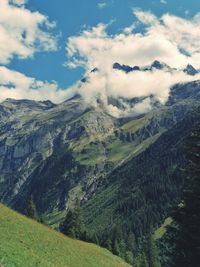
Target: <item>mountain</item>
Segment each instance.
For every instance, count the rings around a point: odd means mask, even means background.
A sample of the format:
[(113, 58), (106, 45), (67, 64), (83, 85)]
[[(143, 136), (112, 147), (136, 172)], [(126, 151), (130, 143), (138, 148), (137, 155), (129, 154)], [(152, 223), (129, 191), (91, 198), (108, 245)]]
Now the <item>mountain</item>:
[(115, 267), (130, 266), (119, 258), (111, 254), (110, 252), (95, 245), (71, 239), (65, 236), (23, 216), (15, 212), (0, 204), (0, 265), (8, 267), (14, 266), (19, 267), (33, 267), (37, 266), (44, 267), (56, 267), (54, 266), (64, 267), (68, 266), (73, 267), (89, 267), (87, 266), (96, 267)]
[(139, 71), (140, 69), (140, 67), (138, 66), (131, 67), (127, 65), (122, 65), (118, 63), (114, 63), (113, 65), (113, 69), (121, 70), (127, 73), (134, 71)]
[(1, 176), (0, 199), (11, 206), (24, 211), (27, 199), (32, 193), (41, 214), (49, 214), (64, 211), (67, 206), (72, 204), (75, 195), (79, 196), (84, 203), (91, 197), (105, 176), (121, 165), (147, 148), (151, 143), (156, 141), (163, 133), (172, 128), (198, 105), (199, 95), (199, 82), (194, 82), (184, 85), (178, 85), (172, 90), (168, 103), (164, 106), (148, 113), (138, 118), (128, 118), (124, 121), (115, 119), (109, 115), (101, 108), (95, 109), (86, 107), (80, 98), (73, 98), (59, 105), (55, 105), (25, 100), (20, 101), (8, 99), (0, 105), (0, 114), (1, 118), (0, 127), (1, 134), (0, 139), (0, 162)]
[(199, 71), (194, 68), (191, 64), (189, 64), (183, 69), (179, 70), (175, 68), (173, 68), (164, 63), (161, 62), (157, 60), (156, 60), (150, 65), (142, 67), (136, 66), (131, 67), (131, 66), (121, 64), (117, 63), (117, 62), (113, 64), (113, 69), (120, 70), (120, 71), (124, 71), (125, 73), (129, 73), (135, 71), (149, 71), (158, 70), (162, 70), (173, 73), (173, 72), (182, 71), (187, 74), (193, 76), (199, 73)]
[(192, 65), (188, 64), (187, 66), (183, 71), (188, 74), (193, 76), (197, 74), (198, 73), (199, 73)]
[[(116, 227), (120, 228), (121, 241), (126, 242), (130, 233), (134, 235), (140, 248), (141, 237), (149, 234), (152, 227), (156, 228), (163, 222), (171, 206), (179, 200), (184, 182), (179, 169), (187, 165), (182, 148), (184, 140), (190, 132), (196, 121), (200, 97), (200, 81), (195, 81), (190, 83), (178, 84), (171, 88), (169, 99), (165, 105), (154, 105), (152, 110), (145, 114), (117, 119), (108, 114), (101, 103), (96, 108), (88, 107), (80, 96), (74, 97), (58, 105), (48, 102), (42, 102), (8, 99), (0, 104), (0, 201), (25, 214), (28, 199), (32, 196), (39, 215), (53, 227), (57, 227), (64, 218), (67, 210), (74, 207), (77, 199), (81, 201), (81, 208), (86, 226), (91, 233), (97, 234), (101, 245), (111, 249), (110, 242), (116, 236)], [(127, 245), (120, 244), (121, 248), (126, 246), (129, 252), (136, 253)], [(117, 99), (110, 99), (116, 106), (120, 105)], [(132, 105), (138, 100), (132, 99)]]

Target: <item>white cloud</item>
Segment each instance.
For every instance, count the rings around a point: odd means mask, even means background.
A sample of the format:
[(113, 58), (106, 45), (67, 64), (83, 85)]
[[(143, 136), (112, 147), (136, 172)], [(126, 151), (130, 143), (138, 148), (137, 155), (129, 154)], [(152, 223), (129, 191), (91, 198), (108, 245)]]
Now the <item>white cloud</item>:
[[(38, 12), (32, 12), (24, 7), (26, 0), (0, 0), (0, 64), (4, 65), (9, 63), (15, 55), (19, 58), (27, 58), (33, 56), (36, 51), (45, 51), (56, 50), (57, 46), (57, 40), (49, 32), (49, 30), (55, 27), (55, 23), (51, 23), (46, 16), (43, 15)], [(45, 100), (49, 99), (55, 102), (62, 102), (66, 97), (68, 93), (64, 90), (60, 90), (56, 82), (51, 82), (51, 83), (39, 81), (33, 78), (28, 77), (21, 73), (10, 69), (4, 66), (0, 66), (0, 102), (7, 98), (24, 99)]]
[(133, 9), (133, 13), (137, 18), (140, 21), (144, 24), (151, 24), (149, 25), (157, 24), (158, 22), (158, 21), (157, 17), (150, 12), (145, 12), (140, 9)]
[[(198, 60), (200, 55), (200, 30), (199, 26), (200, 20), (200, 13), (197, 14), (191, 21), (168, 14), (164, 15), (159, 19), (149, 12), (144, 12), (140, 10), (134, 10), (134, 14), (140, 22), (147, 25), (144, 33), (133, 33), (134, 27), (128, 27), (125, 29), (132, 29), (124, 32), (124, 29), (121, 33), (114, 35), (108, 35), (106, 31), (108, 25), (100, 24), (95, 27), (84, 30), (80, 35), (70, 37), (67, 42), (67, 52), (70, 64), (75, 66), (83, 64), (86, 69), (90, 69), (94, 67), (98, 67), (110, 65), (117, 61), (124, 64), (131, 65), (138, 65), (143, 66), (152, 63), (152, 61), (156, 59), (165, 62), (173, 67), (182, 67), (189, 63), (194, 64), (198, 69), (200, 66), (200, 61)], [(186, 54), (181, 52), (181, 51), (185, 50), (190, 57), (186, 56)]]
[(97, 3), (99, 4), (97, 5), (99, 9), (102, 9), (107, 7), (109, 5), (105, 2), (99, 2), (101, 3)]
[(33, 56), (35, 52), (43, 50), (45, 51), (56, 50), (57, 46), (57, 42), (56, 38), (52, 36), (48, 31), (54, 27), (55, 27), (55, 23), (50, 22), (47, 17), (38, 12), (32, 12), (24, 7), (23, 5), (27, 1), (16, 0), (11, 3), (21, 5), (23, 6), (12, 5), (8, 0), (0, 0), (0, 63), (5, 64), (9, 63), (13, 57), (13, 56), (17, 56), (19, 58), (25, 58)]
[[(107, 33), (107, 25), (101, 23), (95, 27), (83, 30), (80, 35), (70, 37), (67, 42), (68, 65), (71, 67), (83, 66), (86, 71), (86, 75), (90, 77), (87, 83), (81, 86), (77, 85), (71, 90), (78, 90), (83, 96), (86, 102), (93, 105), (97, 104), (97, 98), (101, 100), (108, 109), (116, 114), (121, 112), (114, 107), (108, 104), (108, 97), (112, 96), (116, 98), (123, 97), (127, 98), (142, 97), (147, 97), (153, 95), (163, 104), (168, 98), (170, 87), (174, 84), (180, 82), (184, 82), (199, 78), (199, 76), (192, 77), (180, 71), (171, 73), (164, 71), (155, 70), (152, 72), (133, 72), (128, 74), (112, 69), (113, 62), (117, 62), (131, 66), (135, 65), (142, 66), (150, 64), (155, 60), (158, 60), (176, 68), (183, 68), (189, 63), (193, 65), (197, 68), (200, 68), (200, 31), (199, 27), (200, 19), (200, 12), (192, 20), (188, 20), (168, 14), (163, 15), (160, 19), (150, 12), (145, 12), (135, 8), (134, 13), (140, 23), (145, 27), (142, 33), (134, 31), (135, 25), (128, 28), (120, 33), (113, 35)], [(139, 106), (138, 110), (144, 110), (149, 108), (148, 102), (144, 102)], [(136, 107), (133, 108), (127, 107), (125, 111), (130, 112), (136, 111)], [(98, 67), (99, 72), (90, 74), (91, 69)]]
[[(167, 101), (169, 95), (170, 87), (177, 83), (182, 83), (192, 81), (194, 77), (188, 75), (182, 71), (170, 72), (155, 69), (151, 72), (145, 71), (136, 71), (128, 73), (128, 74), (122, 71), (113, 69), (109, 71), (108, 69), (88, 74), (87, 82), (83, 83), (78, 82), (78, 84), (74, 85), (68, 93), (77, 93), (81, 94), (86, 103), (91, 106), (96, 107), (101, 103), (106, 108), (108, 112), (117, 117), (120, 116), (124, 116), (136, 113), (136, 114), (146, 112), (151, 109), (151, 105), (150, 96), (154, 96), (155, 100), (156, 100), (163, 104)], [(143, 98), (145, 96), (145, 100), (133, 106), (129, 106), (123, 99)], [(121, 110), (109, 103), (108, 100), (111, 97), (120, 101), (124, 108)], [(200, 79), (200, 75), (196, 75), (195, 79)]]
[(160, 3), (163, 4), (167, 4), (167, 1), (165, 0), (160, 0)]
[(4, 66), (0, 66), (0, 102), (7, 98), (22, 99), (31, 99), (39, 101), (42, 100), (50, 100), (56, 103), (62, 102), (66, 99), (69, 94), (68, 90), (63, 90), (59, 89), (57, 83), (55, 82), (48, 83), (48, 82), (39, 81), (33, 78), (25, 76), (25, 75), (19, 72), (11, 70)]

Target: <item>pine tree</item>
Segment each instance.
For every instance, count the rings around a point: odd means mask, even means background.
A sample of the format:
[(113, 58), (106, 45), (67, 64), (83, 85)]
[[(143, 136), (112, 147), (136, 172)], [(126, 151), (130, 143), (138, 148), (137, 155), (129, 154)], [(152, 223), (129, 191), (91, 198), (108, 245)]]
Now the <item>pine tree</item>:
[(126, 263), (127, 261), (129, 264), (133, 264), (134, 260), (134, 257), (132, 251), (126, 251), (125, 256)]
[(134, 236), (133, 232), (129, 232), (127, 239), (127, 249), (130, 251), (134, 252), (136, 249), (136, 243), (135, 234)]
[(113, 251), (112, 249), (113, 253), (114, 254), (118, 256), (120, 255), (120, 249), (119, 244), (117, 239), (115, 239), (113, 243)]
[(26, 213), (29, 218), (37, 220), (37, 214), (36, 207), (33, 200), (32, 196), (31, 196), (27, 203), (27, 210), (26, 208), (27, 212)]
[(38, 220), (41, 224), (48, 225), (44, 217), (42, 215)]
[(98, 237), (96, 233), (93, 234), (91, 239), (92, 243), (99, 245), (100, 242), (99, 241)]
[(161, 267), (160, 261), (159, 258), (158, 250), (156, 245), (152, 234), (150, 234), (147, 240), (147, 251), (149, 267)]
[(104, 246), (110, 251), (112, 251), (112, 242), (110, 238), (108, 236), (104, 244)]
[(142, 253), (140, 261), (139, 267), (149, 267), (146, 256), (144, 253)]
[(120, 256), (125, 259), (126, 255), (126, 244), (124, 240), (125, 239), (121, 239), (120, 241), (119, 239), (119, 244)]
[(65, 219), (60, 225), (60, 231), (64, 234), (69, 236), (73, 238), (80, 239), (85, 239), (86, 235), (86, 232), (81, 213), (79, 204), (76, 204), (75, 208), (72, 210), (71, 208), (67, 213)]
[(185, 149), (187, 157), (189, 161), (189, 165), (186, 171), (186, 186), (183, 195), (181, 204), (173, 211), (172, 216), (174, 221), (173, 226), (168, 230), (172, 232), (171, 236), (172, 236), (170, 241), (173, 247), (175, 248), (172, 255), (172, 262), (171, 266), (180, 267), (193, 267), (199, 265), (200, 249), (200, 225), (199, 227), (200, 219), (200, 122), (186, 142), (186, 147)]

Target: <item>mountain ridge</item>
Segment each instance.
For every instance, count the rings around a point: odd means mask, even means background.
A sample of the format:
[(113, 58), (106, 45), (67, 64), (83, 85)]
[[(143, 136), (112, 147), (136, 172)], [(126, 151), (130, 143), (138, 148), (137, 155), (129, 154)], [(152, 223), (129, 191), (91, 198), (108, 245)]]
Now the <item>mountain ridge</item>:
[(173, 68), (166, 64), (157, 60), (156, 59), (153, 63), (147, 66), (142, 67), (136, 66), (132, 66), (121, 64), (117, 62), (113, 64), (113, 69), (124, 71), (126, 73), (128, 73), (136, 71), (145, 71), (162, 70), (167, 71), (172, 73), (177, 71), (181, 71), (189, 75), (193, 76), (199, 73), (200, 71), (196, 69), (190, 64), (189, 64), (182, 69)]

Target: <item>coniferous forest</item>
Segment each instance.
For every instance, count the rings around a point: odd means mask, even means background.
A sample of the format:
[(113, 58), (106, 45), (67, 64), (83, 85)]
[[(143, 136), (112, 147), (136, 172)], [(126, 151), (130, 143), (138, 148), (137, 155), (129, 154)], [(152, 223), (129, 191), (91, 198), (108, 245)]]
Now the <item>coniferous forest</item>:
[[(184, 168), (178, 165), (172, 176), (169, 176), (169, 182), (166, 189), (168, 191), (161, 196), (159, 192), (159, 180), (154, 182), (152, 186), (153, 193), (149, 195), (151, 190), (150, 186), (146, 184), (147, 188), (143, 187), (143, 191), (136, 195), (136, 189), (131, 189), (129, 180), (131, 170), (126, 167), (126, 171), (122, 170), (122, 175), (123, 187), (119, 189), (118, 202), (116, 212), (121, 215), (124, 220), (120, 219), (107, 231), (102, 235), (102, 233), (90, 235), (91, 229), (87, 232), (81, 213), (80, 207), (76, 206), (74, 211), (69, 211), (65, 219), (59, 228), (62, 232), (75, 238), (79, 238), (85, 241), (92, 242), (102, 246), (108, 249), (116, 255), (121, 257), (134, 266), (143, 267), (173, 267), (194, 267), (200, 254), (200, 234), (199, 230), (200, 212), (200, 172), (200, 153), (200, 125), (198, 122), (194, 129), (186, 134), (184, 141), (180, 147), (180, 154), (175, 150), (174, 159), (171, 148), (174, 144), (167, 144), (167, 139), (170, 138), (169, 134), (161, 141), (166, 143), (165, 152), (165, 161), (161, 167), (160, 174), (155, 175), (163, 181), (162, 175), (166, 176), (166, 172), (163, 172), (164, 168), (168, 172), (176, 160), (182, 159)], [(181, 188), (179, 195), (174, 205), (168, 206), (170, 202), (170, 197), (173, 197), (173, 191), (169, 192), (171, 184), (170, 178)], [(166, 226), (166, 231), (158, 240), (156, 237), (156, 230), (167, 216), (171, 217), (170, 224)], [(135, 173), (141, 178), (144, 174), (144, 180), (149, 178), (147, 177), (148, 171), (144, 172), (145, 164), (140, 170), (141, 174)], [(151, 197), (158, 200), (156, 208), (150, 205), (145, 205), (148, 201), (150, 204)], [(143, 160), (139, 157), (136, 161), (135, 166), (131, 163), (131, 168), (140, 168), (139, 163)], [(135, 216), (137, 219), (135, 223), (134, 219), (133, 210), (139, 211), (141, 217)], [(149, 160), (149, 153), (156, 156), (156, 151), (150, 149), (146, 153)], [(163, 206), (159, 207), (160, 203), (163, 203), (163, 197), (165, 198), (167, 207)], [(178, 131), (183, 132), (185, 125), (182, 121), (182, 128), (178, 127)], [(152, 176), (156, 170), (149, 168), (149, 175)], [(148, 167), (153, 165), (148, 159)], [(163, 159), (153, 158), (157, 162)], [(73, 234), (69, 231), (74, 227)], [(126, 199), (126, 202), (121, 202), (121, 199)], [(169, 161), (166, 160), (169, 152)], [(159, 151), (159, 158), (162, 153)], [(163, 217), (159, 214), (166, 214)], [(125, 182), (129, 183), (129, 188)], [(173, 135), (176, 129), (173, 129)], [(174, 186), (173, 189), (178, 190)], [(174, 139), (174, 142), (178, 141)]]

